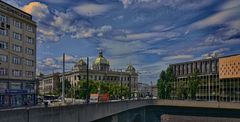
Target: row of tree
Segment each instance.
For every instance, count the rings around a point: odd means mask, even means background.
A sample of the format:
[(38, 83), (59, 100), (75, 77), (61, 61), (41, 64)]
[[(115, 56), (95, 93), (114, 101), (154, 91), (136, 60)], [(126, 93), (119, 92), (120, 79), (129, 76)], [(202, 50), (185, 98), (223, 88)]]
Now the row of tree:
[[(108, 93), (110, 95), (110, 99), (120, 99), (122, 95), (123, 96), (126, 97), (129, 95), (129, 91), (127, 86), (123, 85), (122, 86), (118, 83), (112, 83), (101, 81), (102, 82), (90, 80), (89, 79), (88, 86), (87, 88), (87, 82), (86, 80), (82, 80), (80, 81), (76, 84), (71, 85), (71, 83), (70, 82), (66, 80), (65, 83), (65, 93), (66, 97), (73, 98), (82, 99), (86, 99), (87, 93), (94, 94), (98, 93), (100, 94), (104, 94)], [(59, 79), (56, 84), (56, 88), (55, 88), (53, 93), (50, 93), (59, 96), (61, 95), (62, 89), (62, 84)]]
[[(160, 73), (160, 77), (157, 83), (158, 91), (158, 95), (160, 99), (169, 99), (173, 97), (177, 98), (178, 99), (194, 99), (196, 98), (196, 94), (198, 90), (199, 84), (200, 84), (198, 76), (199, 72), (197, 70), (193, 72), (190, 76), (187, 77), (187, 80), (183, 81), (180, 81), (176, 82), (176, 78), (173, 72), (173, 71), (172, 67), (168, 67), (166, 71), (163, 71)], [(175, 88), (172, 86), (176, 86)]]

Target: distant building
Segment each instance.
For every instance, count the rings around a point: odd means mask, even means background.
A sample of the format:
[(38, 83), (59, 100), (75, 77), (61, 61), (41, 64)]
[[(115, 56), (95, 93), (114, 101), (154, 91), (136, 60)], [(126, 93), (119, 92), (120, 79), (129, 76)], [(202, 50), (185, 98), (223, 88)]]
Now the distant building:
[(151, 94), (151, 86), (149, 84), (143, 83), (138, 83), (138, 92), (140, 97), (144, 97), (152, 95)]
[(184, 82), (188, 82), (188, 79), (194, 71), (198, 70), (199, 73), (198, 78), (200, 79), (200, 83), (198, 91), (196, 97), (196, 99), (201, 100), (218, 101), (216, 100), (223, 101), (240, 101), (240, 55), (230, 55), (232, 56), (216, 57), (205, 59), (194, 61), (179, 63), (170, 65), (173, 69), (174, 75), (176, 76), (176, 80), (172, 83), (173, 88), (171, 97), (174, 99), (177, 98), (177, 89), (180, 84)]
[(32, 104), (30, 105), (36, 104), (36, 91), (35, 87), (36, 59), (36, 27), (37, 29), (36, 23), (32, 20), (32, 16), (0, 0), (0, 107), (13, 107), (22, 106), (26, 104)]
[[(122, 84), (129, 87), (131, 83), (131, 91), (132, 93), (137, 92), (138, 77), (138, 73), (137, 73), (135, 68), (131, 65), (129, 65), (125, 71), (122, 70), (114, 71), (110, 69), (110, 62), (103, 56), (103, 52), (101, 51), (100, 51), (98, 56), (93, 63), (91, 69), (89, 69), (89, 80), (97, 81), (101, 82), (118, 83), (120, 84), (122, 80)], [(87, 63), (82, 59), (80, 59), (74, 66), (72, 71), (66, 72), (65, 75), (65, 79), (69, 81), (70, 81), (71, 85), (76, 85), (78, 84), (80, 80), (86, 80), (87, 78), (86, 69), (87, 71)], [(40, 94), (46, 94), (53, 93), (56, 88), (56, 85), (55, 85), (58, 80), (62, 81), (62, 73), (58, 73), (53, 75), (52, 74), (45, 76), (43, 76), (39, 83), (39, 90)]]

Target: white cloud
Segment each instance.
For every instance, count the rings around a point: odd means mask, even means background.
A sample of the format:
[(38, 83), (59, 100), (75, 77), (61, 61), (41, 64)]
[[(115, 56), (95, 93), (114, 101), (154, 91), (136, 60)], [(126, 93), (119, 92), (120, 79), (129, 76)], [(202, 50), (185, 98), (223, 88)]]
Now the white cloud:
[(55, 59), (51, 58), (45, 58), (42, 63), (43, 64), (45, 68), (57, 68), (55, 69), (60, 68), (62, 68), (60, 67), (62, 66), (57, 64)]
[[(216, 9), (217, 13), (209, 17), (192, 24), (191, 27), (192, 28), (197, 28), (199, 29), (215, 25), (221, 25), (219, 24), (229, 25), (233, 24), (234, 25), (238, 25), (239, 28), (238, 20), (237, 22), (236, 19), (239, 19), (239, 10), (240, 4), (239, 0), (228, 0), (222, 5), (218, 8)], [(232, 27), (234, 27), (233, 25)]]
[(231, 50), (228, 48), (222, 48), (215, 50), (208, 53), (203, 54), (202, 57), (205, 58), (209, 58), (223, 55), (224, 53), (225, 52)]
[(85, 16), (91, 17), (99, 15), (101, 15), (111, 9), (111, 6), (109, 5), (96, 4), (90, 3), (84, 3), (86, 4), (82, 4), (77, 6), (73, 8), (74, 11), (80, 15)]
[(104, 49), (106, 49), (113, 55), (125, 55), (138, 52), (139, 51), (143, 51), (147, 48), (147, 44), (144, 43), (140, 41), (123, 42), (110, 40), (103, 40), (105, 39), (101, 40), (100, 47)]
[(180, 35), (179, 33), (173, 32), (145, 32), (143, 33), (134, 33), (122, 35), (120, 36), (116, 36), (115, 39), (118, 40), (125, 41), (136, 40), (151, 39), (157, 38), (161, 40), (162, 39), (172, 38)]
[(210, 0), (206, 1), (202, 1), (196, 0), (197, 1), (181, 0), (118, 0), (121, 1), (124, 7), (125, 8), (129, 7), (131, 5), (136, 4), (140, 4), (144, 7), (153, 8), (155, 6), (168, 6), (179, 9), (183, 9), (187, 10), (192, 9), (198, 9), (203, 7), (206, 6), (210, 5), (213, 2)]
[(142, 53), (150, 54), (154, 54), (161, 55), (167, 52), (167, 50), (159, 49), (149, 49), (151, 50), (147, 50)]
[(163, 58), (163, 60), (166, 60), (164, 61), (169, 60), (174, 60), (187, 59), (193, 59), (194, 56), (192, 55), (177, 55), (173, 56), (168, 56)]
[[(47, 41), (51, 41), (55, 42), (59, 41), (60, 37), (57, 33), (58, 32), (53, 30), (55, 29), (47, 28), (38, 28), (38, 32), (40, 33), (38, 36), (38, 41), (43, 42)], [(49, 30), (50, 29), (52, 30)]]
[(41, 0), (48, 3), (52, 3), (57, 4), (64, 3), (68, 2), (65, 0)]
[(34, 16), (32, 17), (35, 17), (37, 21), (39, 21), (47, 16), (48, 16), (49, 12), (50, 13), (47, 5), (44, 4), (39, 2), (30, 2), (30, 3), (26, 5), (21, 9), (24, 11), (32, 15)]

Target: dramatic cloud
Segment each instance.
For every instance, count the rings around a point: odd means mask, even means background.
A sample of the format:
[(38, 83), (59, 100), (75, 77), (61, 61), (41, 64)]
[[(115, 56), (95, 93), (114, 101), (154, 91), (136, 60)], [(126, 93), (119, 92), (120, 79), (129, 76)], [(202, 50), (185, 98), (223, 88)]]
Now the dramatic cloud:
[(49, 13), (48, 6), (39, 2), (33, 2), (29, 3), (30, 4), (24, 6), (22, 9), (24, 11), (34, 16), (39, 21), (41, 19), (45, 18)]
[(80, 15), (83, 16), (93, 17), (94, 16), (100, 15), (106, 12), (110, 9), (111, 9), (111, 6), (109, 5), (94, 4), (92, 3), (87, 3), (85, 4), (81, 4), (75, 7), (74, 8), (73, 10)]

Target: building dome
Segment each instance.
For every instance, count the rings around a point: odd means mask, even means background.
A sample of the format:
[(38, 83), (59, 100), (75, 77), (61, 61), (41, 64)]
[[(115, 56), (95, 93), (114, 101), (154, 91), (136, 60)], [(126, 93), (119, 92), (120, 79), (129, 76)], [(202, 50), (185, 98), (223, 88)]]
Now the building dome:
[(93, 70), (104, 71), (109, 71), (110, 67), (109, 61), (103, 56), (103, 52), (101, 51), (100, 50), (99, 55), (93, 63)]
[(99, 54), (98, 59), (97, 57), (94, 63), (95, 65), (104, 64), (109, 65), (109, 61), (104, 57), (102, 51), (100, 51)]
[(135, 69), (132, 65), (129, 65), (126, 70), (126, 72), (135, 73), (136, 70)]

